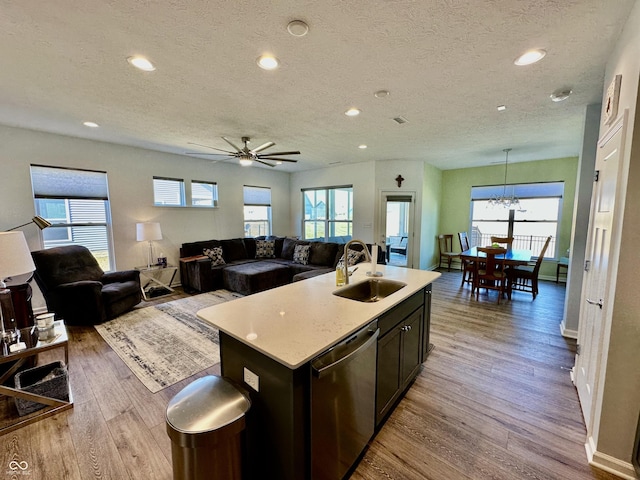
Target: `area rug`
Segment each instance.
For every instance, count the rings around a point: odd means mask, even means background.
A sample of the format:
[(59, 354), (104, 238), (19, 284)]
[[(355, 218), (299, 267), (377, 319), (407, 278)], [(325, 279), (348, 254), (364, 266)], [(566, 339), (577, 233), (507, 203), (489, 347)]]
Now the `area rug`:
[(151, 392), (155, 393), (218, 363), (220, 359), (218, 330), (196, 316), (197, 310), (243, 297), (239, 294), (225, 290), (218, 290), (153, 306), (137, 309), (122, 315), (115, 319), (95, 326), (96, 330), (136, 376)]

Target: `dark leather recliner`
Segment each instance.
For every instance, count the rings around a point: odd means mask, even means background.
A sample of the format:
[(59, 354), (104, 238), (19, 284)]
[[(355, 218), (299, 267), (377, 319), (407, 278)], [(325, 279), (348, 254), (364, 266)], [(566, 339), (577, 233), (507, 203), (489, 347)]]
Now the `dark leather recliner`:
[(93, 325), (116, 317), (129, 310), (141, 301), (140, 272), (133, 270), (105, 273), (100, 267), (96, 259), (86, 247), (71, 245), (31, 252), (36, 268), (34, 277), (46, 301), (48, 310), (56, 313), (56, 319), (64, 319), (65, 323), (71, 325)]

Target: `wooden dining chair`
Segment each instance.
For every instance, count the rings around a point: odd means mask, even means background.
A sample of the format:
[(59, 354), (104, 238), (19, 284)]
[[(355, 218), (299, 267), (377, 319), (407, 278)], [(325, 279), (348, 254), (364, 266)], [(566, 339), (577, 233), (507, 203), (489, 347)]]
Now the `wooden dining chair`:
[(511, 292), (515, 290), (533, 293), (532, 294), (534, 301), (538, 293), (538, 277), (541, 264), (552, 237), (548, 236), (535, 264), (527, 266), (517, 266), (509, 269), (510, 288)]
[(513, 237), (505, 237), (491, 236), (490, 239), (491, 239), (491, 243), (492, 245), (497, 243), (501, 246), (502, 246), (508, 250), (511, 250), (513, 242)]
[(478, 256), (474, 264), (472, 295), (475, 291), (477, 301), (479, 298), (479, 292), (480, 288), (495, 290), (499, 292), (497, 303), (500, 304), (500, 300), (504, 295), (506, 288), (507, 278), (507, 272), (502, 269), (502, 262), (494, 257), (498, 255), (504, 255), (508, 251), (504, 248), (493, 248), (477, 247), (478, 252), (484, 253), (487, 257), (482, 257)]
[(451, 265), (452, 260), (459, 257), (459, 253), (453, 252), (453, 234), (442, 234), (438, 236), (438, 241), (440, 257), (439, 262), (439, 268), (441, 268), (443, 260), (447, 263), (448, 272), (450, 271)]
[[(461, 286), (464, 286), (465, 282), (472, 284), (473, 271), (474, 269), (473, 262), (466, 259), (461, 259), (462, 279)], [(458, 232), (458, 236), (460, 244), (461, 250), (463, 252), (471, 248), (467, 232)]]

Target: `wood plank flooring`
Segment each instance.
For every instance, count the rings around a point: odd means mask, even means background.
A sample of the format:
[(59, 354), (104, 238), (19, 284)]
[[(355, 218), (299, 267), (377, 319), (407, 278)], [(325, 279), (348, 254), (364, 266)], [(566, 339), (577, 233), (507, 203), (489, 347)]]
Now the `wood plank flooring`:
[[(372, 479), (423, 479), (442, 480), (471, 479), (612, 479), (616, 477), (588, 467), (584, 449), (585, 431), (576, 393), (568, 375), (574, 359), (575, 342), (561, 338), (559, 327), (563, 312), (564, 286), (542, 281), (540, 296), (532, 303), (530, 294), (516, 292), (512, 301), (495, 305), (496, 293), (481, 294), (479, 302), (470, 298), (468, 287), (460, 287), (460, 272), (446, 272), (434, 285), (431, 340), (435, 347), (416, 381), (372, 442), (351, 478), (355, 480)], [(153, 395), (142, 385), (92, 327), (70, 327), (70, 380), (75, 403), (74, 408), (0, 437), (3, 447), (0, 457), (0, 478), (13, 478), (7, 467), (12, 460), (28, 465), (25, 472), (31, 480), (72, 479), (171, 480), (171, 445), (165, 431), (165, 408), (172, 396), (197, 377), (220, 373), (217, 366)], [(142, 307), (186, 296), (181, 294), (142, 303)], [(1, 399), (0, 412), (8, 411), (6, 399)], [(41, 363), (55, 359), (42, 356)]]

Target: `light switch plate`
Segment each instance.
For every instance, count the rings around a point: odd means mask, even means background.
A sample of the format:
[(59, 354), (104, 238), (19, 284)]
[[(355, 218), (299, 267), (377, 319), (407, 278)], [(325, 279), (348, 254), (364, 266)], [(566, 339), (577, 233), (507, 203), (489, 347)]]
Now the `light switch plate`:
[(259, 392), (259, 376), (245, 367), (244, 368), (244, 379), (245, 383), (255, 390), (257, 392)]

